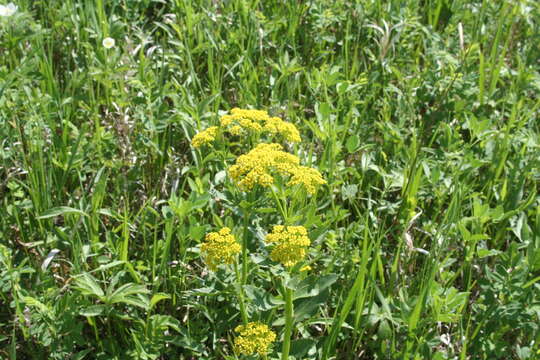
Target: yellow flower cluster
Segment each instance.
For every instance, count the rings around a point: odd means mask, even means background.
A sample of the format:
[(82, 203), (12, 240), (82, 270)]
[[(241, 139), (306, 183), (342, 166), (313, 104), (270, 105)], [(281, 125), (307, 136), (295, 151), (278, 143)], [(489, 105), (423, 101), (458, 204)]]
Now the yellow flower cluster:
[(220, 119), (220, 125), (233, 135), (239, 135), (245, 130), (257, 133), (267, 132), (273, 135), (281, 135), (286, 141), (295, 142), (300, 142), (301, 140), (299, 132), (295, 125), (287, 122), (278, 117), (271, 117), (266, 111), (258, 110), (252, 110), (233, 108), (228, 115), (223, 115)]
[(265, 241), (270, 244), (275, 244), (271, 252), (270, 257), (273, 261), (280, 262), (287, 267), (293, 266), (305, 257), (307, 250), (306, 248), (311, 244), (311, 242), (307, 235), (307, 230), (302, 226), (290, 226), (274, 225), (272, 232), (267, 235)]
[(241, 135), (245, 132), (253, 132), (257, 134), (265, 133), (269, 133), (273, 135), (281, 135), (286, 141), (293, 142), (300, 142), (301, 140), (299, 131), (294, 124), (285, 121), (278, 117), (271, 117), (266, 111), (258, 110), (250, 110), (234, 108), (230, 111), (230, 114), (224, 115), (220, 118), (220, 126), (212, 126), (194, 136), (192, 140), (192, 145), (196, 148), (214, 141), (218, 131), (220, 129), (233, 135)]
[(291, 174), (290, 182), (289, 180), (288, 184), (290, 186), (299, 184), (304, 186), (309, 194), (315, 193), (317, 187), (326, 183), (319, 171), (315, 169), (304, 166), (298, 166)]
[(245, 325), (236, 326), (235, 331), (239, 333), (239, 337), (236, 337), (234, 345), (237, 352), (242, 354), (249, 355), (256, 353), (260, 355), (266, 355), (269, 349), (269, 346), (276, 340), (276, 334), (270, 330), (268, 326), (264, 324), (256, 322), (251, 322)]
[(212, 126), (201, 132), (200, 132), (193, 137), (192, 141), (192, 145), (196, 148), (214, 141), (218, 131), (218, 127), (216, 126)]
[(269, 144), (261, 143), (248, 153), (238, 157), (235, 164), (229, 168), (229, 173), (242, 189), (249, 190), (253, 188), (256, 184), (263, 186), (268, 186), (274, 183), (272, 173), (277, 172), (284, 175), (290, 174), (294, 168), (298, 167), (299, 160), (296, 156), (282, 151), (282, 146), (278, 144)]
[(238, 184), (241, 189), (247, 190), (251, 190), (255, 185), (268, 186), (272, 185), (274, 181), (273, 175), (278, 174), (282, 176), (289, 176), (291, 180), (286, 184), (290, 186), (299, 184), (303, 185), (310, 194), (315, 192), (317, 186), (326, 183), (320, 173), (315, 169), (299, 165), (299, 161), (298, 157), (283, 151), (283, 147), (278, 144), (267, 144), (263, 143), (258, 145), (248, 153), (238, 157), (235, 164), (229, 168), (229, 173), (233, 180)]
[(219, 232), (212, 232), (207, 234), (205, 238), (206, 242), (202, 244), (201, 249), (206, 262), (211, 270), (216, 270), (219, 264), (230, 264), (234, 263), (235, 257), (237, 254), (241, 252), (241, 246), (236, 241), (234, 235), (231, 234), (231, 230), (227, 227), (223, 227)]

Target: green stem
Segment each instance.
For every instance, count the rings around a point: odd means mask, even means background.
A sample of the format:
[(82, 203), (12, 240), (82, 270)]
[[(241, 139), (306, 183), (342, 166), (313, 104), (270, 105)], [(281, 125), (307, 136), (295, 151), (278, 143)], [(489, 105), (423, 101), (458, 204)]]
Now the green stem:
[(243, 228), (242, 247), (242, 272), (241, 285), (245, 285), (247, 281), (248, 263), (248, 238), (249, 230), (248, 232), (249, 216), (249, 212), (244, 208)]
[(281, 201), (277, 195), (273, 188), (272, 187), (271, 191), (277, 207), (279, 210), (282, 216), (285, 223), (289, 222), (288, 221), (288, 216), (286, 207), (281, 203)]
[(291, 343), (291, 338), (294, 321), (293, 296), (293, 290), (288, 288), (283, 284), (284, 291), (285, 303), (285, 329), (282, 350), (282, 355), (281, 360), (287, 360), (289, 356), (290, 347)]
[(99, 336), (99, 333), (96, 324), (95, 320), (91, 317), (87, 317), (87, 320), (88, 322), (92, 327), (93, 328), (96, 340), (97, 341), (99, 345), (101, 350), (103, 351), (104, 348), (101, 340)]
[(248, 323), (248, 319), (247, 312), (245, 306), (243, 291), (243, 287), (240, 281), (240, 276), (237, 263), (234, 264), (234, 265), (236, 276), (237, 295), (238, 297), (241, 315), (244, 326)]

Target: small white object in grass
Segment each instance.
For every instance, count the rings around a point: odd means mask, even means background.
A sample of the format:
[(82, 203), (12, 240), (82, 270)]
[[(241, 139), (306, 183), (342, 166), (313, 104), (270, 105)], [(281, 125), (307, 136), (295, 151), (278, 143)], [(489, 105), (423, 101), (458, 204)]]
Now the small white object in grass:
[(19, 7), (12, 3), (10, 3), (6, 5), (0, 5), (0, 16), (7, 17), (11, 16), (16, 12), (18, 8)]
[(450, 344), (450, 340), (451, 342), (449, 334), (442, 334), (440, 337), (441, 342), (446, 345), (449, 346)]
[(461, 51), (464, 51), (464, 40), (463, 27), (461, 22), (459, 22), (458, 25), (458, 30), (459, 42)]
[(49, 265), (54, 258), (60, 251), (59, 249), (52, 249), (49, 253), (46, 258), (43, 262), (41, 267), (42, 269), (42, 271), (46, 271)]
[(115, 46), (115, 40), (112, 38), (108, 37), (104, 39), (103, 40), (102, 44), (105, 48), (109, 49)]

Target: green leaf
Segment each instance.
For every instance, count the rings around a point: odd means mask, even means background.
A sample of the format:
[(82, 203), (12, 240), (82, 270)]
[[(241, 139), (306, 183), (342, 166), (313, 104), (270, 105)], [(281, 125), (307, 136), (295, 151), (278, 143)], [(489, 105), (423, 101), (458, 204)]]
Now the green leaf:
[(248, 285), (243, 286), (246, 297), (250, 300), (251, 305), (252, 305), (259, 311), (266, 311), (272, 309), (281, 304), (284, 304), (284, 301), (276, 298), (272, 296), (269, 292), (254, 286)]
[(495, 250), (496, 249), (491, 249), (479, 248), (477, 251), (477, 253), (479, 258), (483, 258), (491, 256), (495, 256), (501, 254), (501, 251)]
[(159, 301), (167, 299), (170, 299), (171, 297), (170, 295), (163, 293), (158, 293), (153, 295), (150, 301), (150, 308), (152, 309)]
[(200, 288), (189, 290), (190, 295), (196, 296), (200, 296), (215, 295), (219, 293), (217, 290), (212, 287), (202, 287), (204, 288)]
[(391, 339), (392, 335), (392, 330), (389, 323), (387, 319), (382, 319), (379, 324), (377, 332), (378, 336), (382, 339)]
[(151, 307), (149, 303), (148, 298), (141, 296), (136, 297), (134, 296), (130, 296), (128, 297), (123, 297), (117, 301), (111, 302), (114, 303), (118, 303), (118, 302), (142, 308), (143, 309), (147, 310)]
[(309, 318), (317, 314), (317, 313), (323, 304), (327, 303), (329, 296), (329, 291), (324, 291), (315, 296), (309, 298), (305, 298), (298, 301), (295, 305), (294, 317), (296, 322), (300, 322)]
[(128, 283), (123, 285), (114, 291), (109, 297), (109, 302), (113, 303), (118, 302), (124, 302), (124, 299), (132, 295), (144, 294), (148, 294), (149, 290), (145, 286), (137, 284), (132, 283)]
[(338, 277), (334, 274), (329, 274), (327, 275), (319, 276), (311, 275), (303, 280), (296, 284), (296, 280), (291, 280), (287, 286), (290, 286), (295, 291), (293, 297), (295, 299), (316, 296), (324, 290), (329, 287), (334, 283), (335, 283)]
[(51, 314), (51, 310), (44, 304), (38, 300), (32, 297), (26, 296), (22, 298), (23, 302), (28, 306), (36, 307), (35, 308), (39, 311), (50, 316)]
[(330, 105), (328, 103), (324, 102), (316, 105), (316, 110), (321, 117), (322, 119), (327, 120), (329, 117), (332, 111), (332, 109)]
[(350, 184), (348, 185), (344, 185), (342, 188), (342, 195), (344, 199), (348, 199), (350, 201), (354, 200), (358, 192), (358, 185), (354, 184)]
[(77, 214), (85, 216), (85, 217), (89, 217), (89, 215), (84, 212), (83, 211), (78, 209), (65, 206), (59, 206), (61, 207), (56, 207), (48, 210), (44, 212), (41, 216), (38, 217), (38, 219), (45, 219), (68, 214)]
[(106, 312), (108, 306), (104, 305), (93, 305), (87, 307), (80, 310), (79, 314), (84, 316), (91, 317), (97, 316), (101, 315)]
[(73, 288), (80, 291), (84, 295), (92, 295), (100, 298), (104, 296), (104, 292), (103, 291), (94, 277), (87, 273), (85, 273), (79, 277), (74, 280), (74, 284)]
[(151, 323), (154, 330), (164, 330), (168, 328), (171, 328), (178, 332), (181, 332), (180, 327), (181, 325), (179, 321), (173, 317), (168, 315), (154, 314), (156, 315), (152, 315), (149, 319)]
[(345, 145), (348, 152), (351, 153), (355, 152), (358, 148), (360, 142), (359, 137), (355, 134), (350, 136), (349, 137), (347, 140)]
[(116, 260), (103, 265), (102, 265), (95, 269), (91, 271), (91, 273), (103, 271), (117, 266), (125, 263), (125, 261)]
[(297, 359), (302, 359), (309, 353), (316, 353), (316, 342), (311, 339), (299, 339), (291, 342), (290, 355), (293, 355)]
[(84, 358), (90, 353), (94, 351), (94, 349), (88, 349), (81, 351), (74, 355), (73, 360), (82, 360)]
[(261, 208), (257, 208), (256, 210), (257, 212), (262, 214), (275, 213), (277, 211), (275, 207), (263, 207)]
[(190, 238), (196, 240), (198, 243), (203, 238), (206, 232), (206, 227), (204, 226), (190, 226), (189, 229), (189, 234)]

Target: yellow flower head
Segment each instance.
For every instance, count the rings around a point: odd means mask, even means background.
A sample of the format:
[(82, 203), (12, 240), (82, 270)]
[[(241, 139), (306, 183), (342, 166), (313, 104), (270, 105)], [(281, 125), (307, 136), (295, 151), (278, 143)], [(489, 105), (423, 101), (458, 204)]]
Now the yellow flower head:
[(239, 335), (235, 340), (234, 345), (237, 352), (246, 355), (250, 355), (254, 353), (261, 355), (267, 354), (269, 346), (276, 340), (276, 334), (270, 330), (268, 326), (264, 324), (256, 322), (251, 322), (247, 324), (238, 326), (234, 329)]
[(248, 153), (238, 157), (235, 164), (229, 168), (229, 173), (242, 189), (251, 190), (257, 184), (263, 186), (269, 186), (273, 183), (274, 179), (272, 175), (276, 172), (286, 175), (292, 172), (299, 164), (299, 160), (296, 156), (282, 151), (282, 146), (278, 144), (267, 144), (263, 143), (258, 145)]
[(239, 186), (242, 190), (251, 190), (255, 185), (259, 185), (267, 187), (274, 183), (274, 175), (279, 175), (285, 177), (291, 177), (287, 185), (291, 186), (299, 184), (303, 185), (310, 194), (315, 192), (317, 186), (325, 183), (320, 173), (315, 169), (299, 165), (299, 158), (282, 150), (282, 146), (278, 144), (267, 144), (261, 143), (248, 153), (238, 157), (235, 164), (229, 168), (229, 173), (232, 178)]
[(193, 137), (192, 141), (192, 145), (196, 148), (214, 141), (218, 131), (218, 127), (216, 126), (212, 126), (203, 131), (200, 132)]
[(216, 270), (218, 265), (223, 264), (230, 264), (234, 263), (235, 255), (241, 252), (241, 246), (236, 241), (234, 235), (231, 234), (231, 230), (227, 227), (223, 227), (219, 232), (212, 232), (207, 234), (205, 238), (206, 242), (202, 244), (201, 249), (206, 262), (209, 268), (214, 271)]
[(265, 121), (264, 130), (272, 134), (279, 134), (283, 136), (287, 141), (294, 142), (300, 142), (301, 140), (299, 132), (295, 125), (284, 121), (278, 117), (270, 117)]
[(266, 111), (258, 110), (251, 110), (234, 108), (229, 112), (232, 114), (223, 115), (220, 119), (220, 125), (230, 133), (233, 135), (239, 135), (244, 131), (250, 131), (259, 134), (265, 132), (275, 135), (281, 135), (286, 141), (295, 142), (300, 142), (301, 140), (299, 132), (295, 125), (284, 121), (278, 117), (270, 117)]
[(308, 193), (312, 194), (315, 192), (317, 187), (326, 183), (319, 171), (315, 169), (304, 166), (298, 166), (292, 173), (288, 185), (295, 185), (299, 184), (303, 185), (306, 189)]
[(300, 261), (304, 259), (307, 251), (307, 247), (311, 244), (310, 240), (307, 235), (307, 230), (302, 226), (290, 226), (274, 225), (272, 232), (267, 235), (265, 241), (270, 244), (275, 244), (271, 252), (270, 257), (273, 261), (280, 262), (287, 267), (293, 266)]

